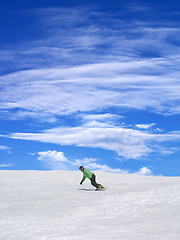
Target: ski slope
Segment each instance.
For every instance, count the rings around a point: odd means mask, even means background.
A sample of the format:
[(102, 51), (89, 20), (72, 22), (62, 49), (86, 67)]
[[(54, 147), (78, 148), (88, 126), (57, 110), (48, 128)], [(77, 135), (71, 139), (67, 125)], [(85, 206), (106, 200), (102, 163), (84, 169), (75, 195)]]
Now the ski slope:
[(106, 186), (106, 191), (88, 191), (79, 189), (93, 189), (88, 178), (81, 187), (80, 183), (82, 176), (82, 172), (58, 171), (0, 171), (0, 240), (85, 240), (115, 240), (178, 240), (180, 236), (180, 178), (174, 178), (117, 174), (100, 172), (95, 172), (98, 182)]

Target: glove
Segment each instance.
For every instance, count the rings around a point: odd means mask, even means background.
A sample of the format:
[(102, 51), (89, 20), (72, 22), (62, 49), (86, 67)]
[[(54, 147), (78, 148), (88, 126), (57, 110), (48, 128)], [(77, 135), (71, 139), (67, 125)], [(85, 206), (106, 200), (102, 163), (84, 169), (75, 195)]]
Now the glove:
[(82, 185), (82, 181), (81, 180), (80, 185)]

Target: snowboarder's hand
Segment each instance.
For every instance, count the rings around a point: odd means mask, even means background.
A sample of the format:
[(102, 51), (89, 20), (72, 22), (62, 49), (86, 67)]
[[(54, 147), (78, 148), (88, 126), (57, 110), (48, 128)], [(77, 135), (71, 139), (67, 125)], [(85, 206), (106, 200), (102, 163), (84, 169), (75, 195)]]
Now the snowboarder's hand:
[(80, 185), (82, 185), (82, 181), (81, 180)]

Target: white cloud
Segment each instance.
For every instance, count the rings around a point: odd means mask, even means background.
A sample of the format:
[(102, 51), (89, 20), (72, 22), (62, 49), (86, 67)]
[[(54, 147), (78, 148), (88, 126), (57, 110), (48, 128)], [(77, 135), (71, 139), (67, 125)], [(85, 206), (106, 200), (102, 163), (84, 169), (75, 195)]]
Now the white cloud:
[(37, 153), (38, 155), (38, 160), (40, 160), (45, 167), (49, 169), (56, 170), (67, 170), (69, 169), (69, 165), (71, 165), (71, 163), (65, 156), (63, 152), (58, 152), (55, 150), (52, 151), (50, 150), (46, 151), (42, 151)]
[(111, 118), (113, 121), (114, 117), (116, 119), (122, 117), (116, 114), (105, 113), (103, 114), (90, 114), (86, 115), (84, 114), (83, 116), (83, 114), (80, 116), (84, 119), (90, 121), (88, 120), (92, 120), (105, 121), (103, 120), (109, 121)]
[(10, 150), (11, 148), (7, 146), (4, 146), (0, 145), (0, 150)]
[(10, 167), (14, 165), (8, 164), (0, 164), (0, 167)]
[(83, 125), (81, 126), (85, 127), (90, 128), (88, 127), (101, 128), (112, 127), (116, 125), (116, 121), (123, 117), (116, 114), (105, 113), (103, 114), (80, 114), (79, 117), (82, 118)]
[(136, 124), (136, 128), (137, 127), (141, 129), (148, 129), (154, 126), (155, 124), (156, 123), (152, 123), (150, 124)]
[(136, 173), (139, 175), (152, 175), (152, 171), (146, 167), (142, 167), (139, 171), (139, 172)]
[(69, 162), (67, 158), (65, 157), (63, 152), (58, 152), (54, 150), (53, 151), (49, 150), (47, 151), (38, 152), (39, 158), (38, 156), (38, 160), (43, 161), (50, 161), (48, 160), (52, 161), (67, 162)]

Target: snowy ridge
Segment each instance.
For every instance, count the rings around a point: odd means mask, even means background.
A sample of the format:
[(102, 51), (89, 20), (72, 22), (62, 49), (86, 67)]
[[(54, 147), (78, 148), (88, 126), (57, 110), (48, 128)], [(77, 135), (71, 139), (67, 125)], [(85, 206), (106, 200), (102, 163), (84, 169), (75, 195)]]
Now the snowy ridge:
[(0, 240), (72, 240), (77, 239), (94, 240), (105, 239), (109, 240), (113, 239), (130, 240), (174, 240), (179, 239), (180, 233), (179, 222), (180, 224), (180, 178), (155, 177), (151, 176), (125, 175), (100, 172), (96, 172), (98, 182), (106, 186), (106, 191), (81, 191), (78, 189), (93, 189), (88, 179), (82, 186), (79, 185), (82, 175), (80, 172), (60, 171), (0, 171), (0, 227), (1, 231)]

